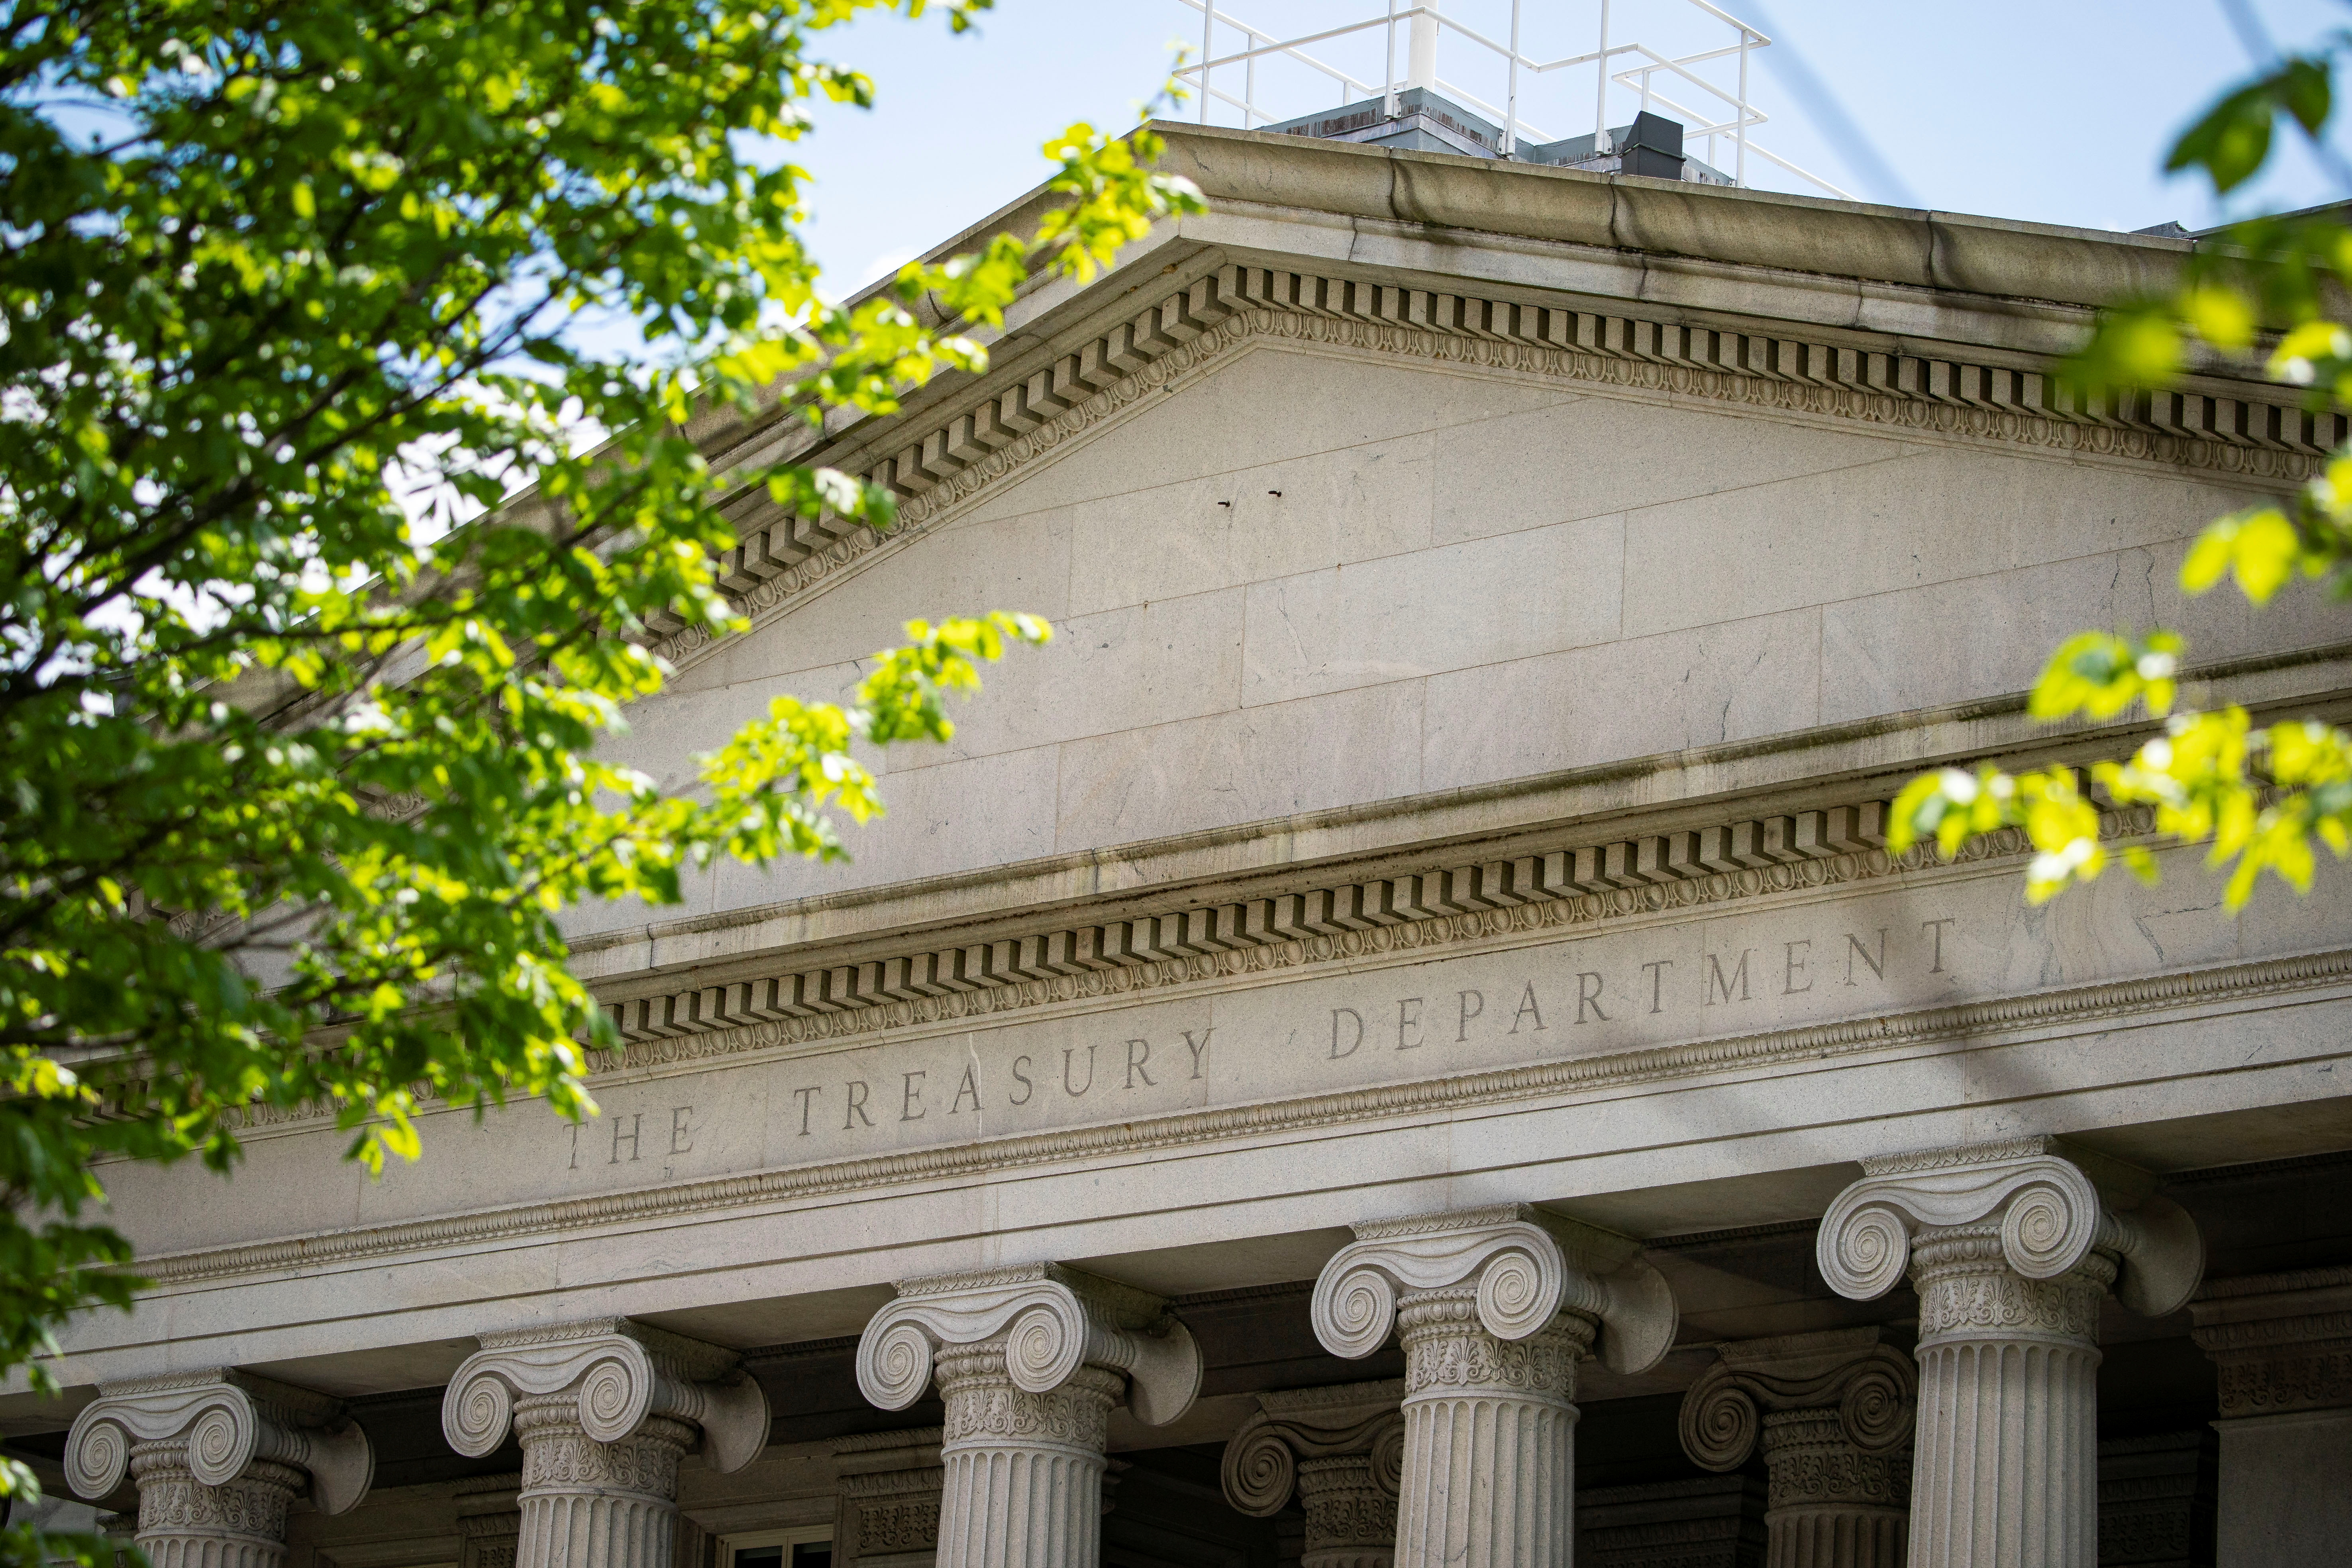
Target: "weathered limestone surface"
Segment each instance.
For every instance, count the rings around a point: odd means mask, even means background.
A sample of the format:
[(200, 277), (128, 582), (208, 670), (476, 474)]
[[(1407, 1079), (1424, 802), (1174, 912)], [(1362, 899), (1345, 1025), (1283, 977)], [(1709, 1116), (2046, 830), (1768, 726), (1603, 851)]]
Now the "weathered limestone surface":
[(2217, 1550), (2222, 1563), (2274, 1563), (2294, 1568), (2340, 1561), (2352, 1532), (2352, 1269), (2331, 1268), (2211, 1281), (2192, 1307), (2197, 1342), (2221, 1367), (2221, 1405)]
[(346, 1512), (366, 1496), (374, 1461), (367, 1436), (333, 1399), (226, 1368), (110, 1384), (78, 1415), (68, 1435), (64, 1463), (72, 1489), (87, 1500), (104, 1500), (130, 1475), (139, 1489), (138, 1543), (155, 1568), (276, 1568), (285, 1558), (288, 1507), (305, 1492), (323, 1513)]
[(1568, 1563), (1573, 1549), (1574, 1400), (1578, 1363), (1594, 1353), (1622, 1373), (1654, 1366), (1673, 1342), (1676, 1315), (1671, 1290), (1633, 1242), (1520, 1205), (1359, 1225), (1356, 1242), (1335, 1254), (1318, 1279), (1311, 1313), (1318, 1338), (1334, 1354), (1360, 1358), (1382, 1347), (1395, 1331), (1408, 1357), (1396, 1549), (1396, 1568), (1501, 1568)]
[(1679, 1423), (1685, 1452), (1709, 1470), (1736, 1470), (1760, 1445), (1769, 1478), (1767, 1559), (1770, 1568), (1902, 1568), (1912, 1479), (1909, 1450), (1917, 1379), (1910, 1360), (1874, 1327), (1729, 1343), (1717, 1347), (1718, 1361), (1686, 1393)]
[(491, 1453), (512, 1429), (523, 1450), (516, 1568), (668, 1568), (673, 1555), (678, 1463), (691, 1450), (721, 1473), (756, 1459), (769, 1435), (769, 1405), (759, 1384), (740, 1373), (732, 1352), (623, 1320), (597, 1321), (482, 1335), (483, 1349), (461, 1365), (444, 1395), (442, 1426), (451, 1448), (469, 1458)]
[[(2139, 1174), (2036, 1139), (1864, 1161), (1865, 1174), (1832, 1204), (1820, 1231), (1817, 1256), (1823, 1277), (1843, 1295), (1874, 1299), (1908, 1273), (1920, 1299), (1919, 1390), (1908, 1557), (1913, 1568), (2056, 1568), (2095, 1562), (2098, 1500), (2096, 1390), (2098, 1311), (2110, 1286), (2133, 1311), (2159, 1317), (2179, 1310), (2200, 1280), (2204, 1253), (2194, 1222)], [(2120, 1208), (2113, 1208), (2084, 1164), (2107, 1177)]]
[(1197, 1396), (1202, 1363), (1190, 1333), (1158, 1298), (1076, 1270), (1050, 1265), (909, 1282), (869, 1323), (858, 1350), (857, 1380), (866, 1397), (887, 1410), (910, 1405), (936, 1379), (948, 1412), (941, 1453), (945, 1471), (937, 1533), (937, 1562), (943, 1568), (1089, 1568), (1099, 1560), (1108, 1416), (1122, 1402), (1146, 1425), (1164, 1425), (1180, 1417)]

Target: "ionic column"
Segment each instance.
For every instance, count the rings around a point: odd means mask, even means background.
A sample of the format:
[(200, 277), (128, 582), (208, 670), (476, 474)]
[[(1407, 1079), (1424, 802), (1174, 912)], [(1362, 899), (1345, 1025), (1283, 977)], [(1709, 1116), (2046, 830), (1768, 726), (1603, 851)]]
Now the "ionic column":
[(681, 1458), (696, 1450), (719, 1472), (737, 1470), (757, 1457), (768, 1440), (769, 1415), (765, 1394), (740, 1367), (733, 1352), (616, 1318), (480, 1335), (482, 1349), (462, 1364), (445, 1393), (441, 1426), (454, 1450), (470, 1458), (488, 1455), (514, 1430), (523, 1452), (515, 1568), (670, 1568), (677, 1518), (677, 1477)]
[(1767, 1568), (1902, 1568), (1905, 1554), (1916, 1378), (1910, 1359), (1885, 1342), (1875, 1327), (1729, 1343), (1717, 1348), (1719, 1360), (1686, 1392), (1679, 1426), (1685, 1453), (1701, 1467), (1721, 1472), (1739, 1468), (1761, 1442), (1769, 1479)]
[(1223, 1489), (1228, 1501), (1242, 1513), (1263, 1517), (1277, 1514), (1296, 1494), (1306, 1516), (1301, 1568), (1391, 1568), (1405, 1427), (1399, 1403), (1405, 1386), (1398, 1381), (1258, 1394), (1260, 1412), (1247, 1420), (1225, 1447), (1222, 1467)]
[(101, 1500), (120, 1488), (127, 1472), (137, 1484), (140, 1500), (138, 1542), (154, 1568), (276, 1568), (284, 1561), (287, 1512), (292, 1499), (306, 1492), (325, 1514), (346, 1512), (364, 1497), (373, 1478), (373, 1455), (366, 1436), (333, 1399), (229, 1369), (217, 1369), (105, 1385), (70, 1428), (63, 1462), (70, 1484), (83, 1499)]
[(941, 1454), (942, 1428), (927, 1428), (865, 1434), (844, 1439), (834, 1449), (837, 1464), (837, 1499), (832, 1561), (835, 1568), (854, 1568), (866, 1559), (886, 1560), (897, 1568), (927, 1568), (935, 1561), (945, 1475)]
[(1395, 1330), (1408, 1356), (1395, 1568), (1541, 1568), (1570, 1563), (1573, 1541), (1573, 1400), (1578, 1363), (1594, 1350), (1612, 1369), (1634, 1373), (1655, 1364), (1673, 1342), (1677, 1314), (1668, 1285), (1630, 1240), (1519, 1205), (1357, 1226), (1357, 1241), (1333, 1256), (1319, 1276), (1310, 1307), (1318, 1339), (1333, 1353), (1357, 1359), (1377, 1351)]
[(935, 1375), (947, 1410), (941, 1452), (945, 1475), (938, 1533), (937, 1568), (1092, 1568), (1098, 1563), (1107, 1430), (1109, 1409), (1122, 1401), (1146, 1425), (1165, 1425), (1191, 1407), (1203, 1367), (1193, 1340), (1159, 1298), (1055, 1264), (900, 1283), (899, 1297), (869, 1321), (856, 1362), (860, 1390), (881, 1409), (904, 1409), (920, 1397)]
[(1832, 1203), (1818, 1237), (1817, 1261), (1831, 1287), (1853, 1300), (1875, 1299), (1908, 1272), (1920, 1299), (1919, 1384), (1908, 1555), (1911, 1568), (2090, 1568), (2096, 1563), (2096, 1330), (2101, 1302), (2111, 1286), (2126, 1306), (2152, 1317), (2179, 1310), (2202, 1274), (2202, 1241), (2187, 1213), (2156, 1194), (2145, 1173), (2037, 1138), (1864, 1161), (1865, 1174)]
[(2210, 1281), (2192, 1308), (2195, 1342), (2219, 1364), (2220, 1443), (2216, 1529), (2217, 1560), (2225, 1564), (2315, 1564), (2343, 1561), (2352, 1536), (2352, 1268), (2336, 1268)]

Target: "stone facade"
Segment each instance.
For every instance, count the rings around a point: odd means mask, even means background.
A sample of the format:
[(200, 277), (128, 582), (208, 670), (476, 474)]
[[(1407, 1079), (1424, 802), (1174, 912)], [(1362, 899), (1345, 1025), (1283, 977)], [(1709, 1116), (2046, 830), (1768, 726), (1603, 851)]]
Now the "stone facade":
[[(595, 1074), (598, 1121), (427, 1108), (423, 1163), (366, 1181), (328, 1118), (257, 1113), (236, 1175), (110, 1167), (111, 1207), (152, 1282), (133, 1311), (75, 1323), (53, 1368), (69, 1399), (0, 1394), (14, 1447), (186, 1568), (978, 1568), (978, 1564), (2009, 1565), (2332, 1562), (2352, 1453), (2351, 1113), (2352, 900), (2340, 875), (2228, 920), (2197, 853), (2163, 849), (2160, 888), (2114, 876), (2041, 909), (2021, 901), (2022, 841), (2001, 833), (1950, 863), (1886, 849), (1886, 802), (1923, 765), (2086, 759), (2137, 735), (2043, 731), (2021, 698), (2055, 640), (2088, 626), (2179, 626), (2210, 698), (2273, 712), (2341, 711), (2352, 678), (2341, 610), (2292, 592), (2261, 614), (2166, 586), (2199, 525), (2309, 478), (2347, 430), (2284, 389), (2217, 369), (2171, 394), (2079, 404), (2053, 374), (2099, 306), (2169, 277), (2187, 245), (1173, 126), (1169, 155), (1213, 207), (1153, 232), (1089, 286), (1048, 279), (1009, 313), (985, 374), (942, 377), (882, 419), (704, 421), (712, 462), (793, 451), (895, 489), (902, 521), (879, 536), (743, 502), (721, 574), (753, 629), (718, 642), (657, 628), (677, 673), (615, 754), (667, 778), (781, 690), (835, 696), (906, 616), (1008, 606), (1053, 617), (1055, 645), (996, 667), (947, 746), (881, 759), (890, 818), (851, 835), (849, 863), (711, 873), (681, 910), (583, 909), (566, 929), (627, 1048)], [(2147, 842), (2147, 816), (2112, 811), (2105, 836)]]

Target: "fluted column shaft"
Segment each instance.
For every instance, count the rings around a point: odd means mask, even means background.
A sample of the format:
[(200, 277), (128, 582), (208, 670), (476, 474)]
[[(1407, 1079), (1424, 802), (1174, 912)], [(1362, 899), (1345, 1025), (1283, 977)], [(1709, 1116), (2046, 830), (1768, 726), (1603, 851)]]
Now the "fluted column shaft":
[(1517, 1341), (1501, 1341), (1480, 1323), (1475, 1287), (1401, 1292), (1397, 1310), (1398, 1332), (1408, 1360), (1403, 1459), (1398, 1510), (1396, 1568), (1516, 1568), (1570, 1563), (1572, 1549), (1574, 1394), (1577, 1366), (1593, 1342), (1596, 1321), (1585, 1314), (1562, 1310), (1549, 1327)]
[(2005, 1261), (1999, 1223), (1924, 1227), (1913, 1241), (1912, 1279), (1920, 1299), (1919, 1394), (1909, 1556), (1913, 1568), (2092, 1568), (2096, 1562), (2096, 1372), (2101, 1357), (2095, 1340), (2099, 1306), (2118, 1271), (2113, 1256), (2094, 1251), (2063, 1276), (2039, 1280), (2021, 1278)]
[(1621, 1373), (1647, 1372), (1672, 1345), (1677, 1321), (1672, 1290), (1631, 1239), (1521, 1205), (1373, 1221), (1354, 1226), (1357, 1239), (1326, 1262), (1309, 1305), (1318, 1341), (1335, 1354), (1360, 1359), (1396, 1335), (1407, 1357), (1395, 1568), (1566, 1568), (1573, 1549), (1573, 1436), (1577, 1365), (1590, 1352)]
[(1080, 1366), (1062, 1386), (1040, 1394), (1015, 1387), (1007, 1369), (1002, 1337), (940, 1352), (935, 1371), (946, 1411), (942, 1453), (945, 1475), (937, 1558), (939, 1568), (1079, 1568), (1098, 1563), (1108, 1412), (1124, 1392), (1124, 1379), (1099, 1367)]
[(1769, 1475), (1767, 1568), (1903, 1568), (1906, 1559), (1911, 1458), (1906, 1450), (1874, 1454), (1861, 1450), (1848, 1439), (1834, 1408), (1776, 1412), (1763, 1416), (1760, 1446)]
[(220, 1485), (205, 1485), (190, 1469), (188, 1439), (181, 1437), (136, 1443), (129, 1452), (130, 1472), (138, 1487), (140, 1500), (137, 1542), (153, 1568), (278, 1568), (286, 1556), (285, 1531), (289, 1502), (306, 1487), (308, 1477), (293, 1466), (256, 1460), (241, 1475)]
[(1816, 1261), (1830, 1286), (1853, 1300), (1880, 1296), (1907, 1272), (1919, 1298), (1918, 1392), (1908, 1554), (1911, 1568), (2095, 1568), (2097, 1560), (2096, 1329), (2108, 1289), (2128, 1310), (2160, 1318), (2184, 1306), (2203, 1274), (2203, 1244), (2193, 1219), (2158, 1191), (2149, 1174), (2044, 1136), (1864, 1159), (1864, 1176), (1832, 1200), (1816, 1240)]
[(861, 1392), (882, 1409), (904, 1409), (936, 1380), (946, 1409), (941, 1452), (943, 1482), (936, 1561), (940, 1568), (1094, 1568), (1098, 1562), (1108, 1411), (1123, 1399), (1137, 1420), (1162, 1426), (1182, 1415), (1198, 1394), (1202, 1361), (1190, 1334), (1157, 1297), (1062, 1266), (1044, 1264), (899, 1283), (899, 1296), (870, 1319), (859, 1345), (856, 1373)]
[(635, 1434), (607, 1444), (590, 1437), (579, 1421), (577, 1397), (568, 1393), (524, 1397), (516, 1403), (512, 1423), (523, 1453), (516, 1568), (669, 1568), (677, 1524), (676, 1487), (680, 1460), (699, 1436), (694, 1426), (667, 1417), (649, 1416)]
[(619, 1318), (483, 1333), (482, 1349), (461, 1364), (443, 1395), (442, 1431), (454, 1450), (471, 1458), (493, 1453), (510, 1429), (523, 1450), (515, 1568), (670, 1568), (677, 1527), (676, 1489), (680, 1461), (697, 1448), (710, 1468), (723, 1473), (741, 1468), (763, 1448), (770, 1426), (766, 1396), (730, 1352)]

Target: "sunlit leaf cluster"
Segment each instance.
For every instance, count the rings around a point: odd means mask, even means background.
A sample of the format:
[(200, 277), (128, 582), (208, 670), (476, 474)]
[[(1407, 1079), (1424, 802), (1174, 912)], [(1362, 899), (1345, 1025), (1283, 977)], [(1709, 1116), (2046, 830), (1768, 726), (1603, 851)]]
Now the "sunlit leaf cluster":
[[(540, 1096), (565, 1115), (591, 1110), (582, 1076), (614, 1032), (568, 964), (558, 915), (583, 900), (676, 901), (686, 878), (715, 860), (841, 854), (836, 825), (882, 809), (859, 747), (950, 735), (945, 700), (976, 687), (976, 666), (1049, 629), (1010, 614), (912, 625), (843, 706), (780, 696), (673, 794), (610, 760), (628, 709), (662, 687), (661, 634), (745, 626), (713, 574), (746, 505), (887, 527), (890, 492), (845, 474), (793, 464), (717, 472), (702, 454), (726, 422), (882, 412), (937, 372), (985, 367), (984, 333), (1042, 270), (1085, 279), (1157, 221), (1199, 209), (1192, 187), (1152, 172), (1158, 143), (1074, 127), (1046, 150), (1059, 209), (1039, 232), (913, 267), (863, 300), (829, 296), (799, 237), (805, 174), (789, 155), (815, 101), (869, 102), (873, 83), (814, 49), (860, 15), (922, 16), (916, 0), (0, 0), (0, 1371), (24, 1366), (77, 1303), (126, 1300), (128, 1250), (95, 1208), (104, 1158), (235, 1160), (242, 1116), (256, 1105), (331, 1108), (368, 1164), (417, 1152), (419, 1108)], [(959, 30), (990, 0), (951, 0), (945, 19)]]
[[(2266, 872), (2307, 891), (2323, 847), (2339, 859), (2352, 854), (2352, 736), (2330, 722), (2297, 718), (2261, 724), (2236, 704), (2208, 711), (2179, 705), (2187, 642), (2161, 628), (2139, 633), (2084, 632), (2053, 654), (2028, 701), (2031, 716), (2045, 721), (2154, 720), (2156, 730), (2127, 758), (2011, 773), (1994, 766), (1942, 769), (1911, 780), (1894, 804), (1888, 844), (1898, 852), (1926, 839), (1949, 857), (1972, 837), (2005, 827), (2022, 827), (2033, 849), (2027, 896), (2037, 903), (2104, 871), (2111, 858), (2102, 840), (2102, 807), (2147, 807), (2159, 840), (2206, 846), (2209, 865), (2226, 869), (2225, 907), (2241, 909)], [(2067, 371), (2075, 395), (2089, 405), (2139, 396), (2207, 363), (2241, 366), (2304, 390), (2311, 410), (2352, 409), (2352, 330), (2340, 319), (2352, 294), (2352, 230), (2333, 209), (2252, 218), (2196, 246), (2169, 290), (2111, 309)], [(2195, 596), (2229, 581), (2256, 607), (2304, 579), (2323, 580), (2336, 600), (2352, 599), (2352, 448), (2341, 449), (2295, 495), (2215, 520), (2193, 542), (2179, 573), (2181, 591)], [(2352, 44), (2350, 33), (2284, 59), (2225, 94), (2177, 139), (2167, 169), (2202, 173), (2218, 196), (2240, 188), (2267, 166), (2282, 120), (2332, 163), (2326, 137), (2334, 110), (2333, 72)], [(2147, 844), (2130, 843), (2119, 854), (2132, 871), (2153, 880), (2158, 865)]]

